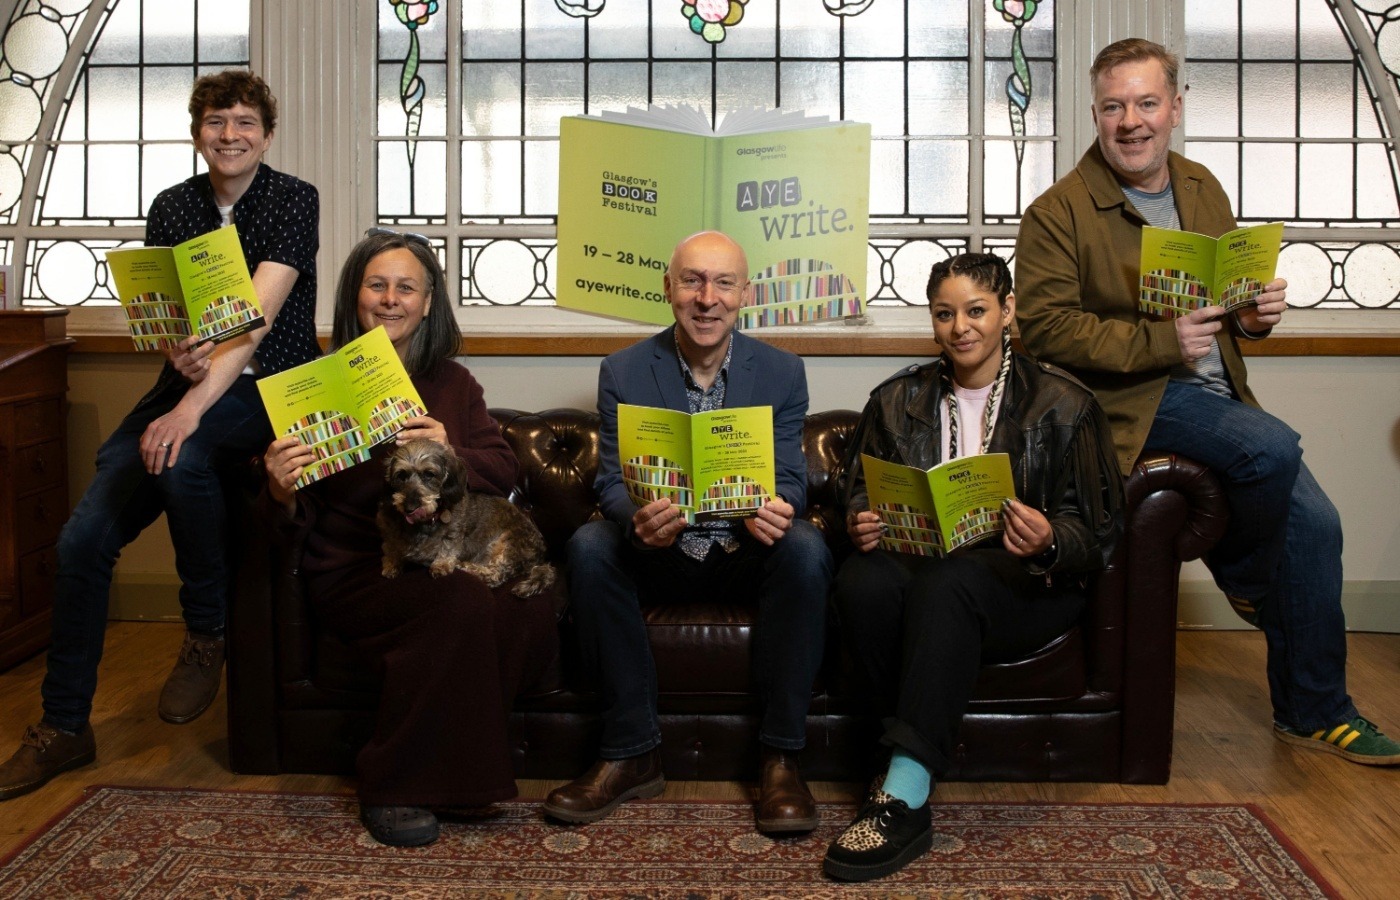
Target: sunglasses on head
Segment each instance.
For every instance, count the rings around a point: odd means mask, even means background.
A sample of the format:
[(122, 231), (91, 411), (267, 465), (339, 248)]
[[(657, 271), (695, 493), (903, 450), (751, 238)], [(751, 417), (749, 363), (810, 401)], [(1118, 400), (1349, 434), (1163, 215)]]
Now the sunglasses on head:
[(364, 233), (364, 237), (383, 235), (389, 235), (402, 237), (411, 241), (427, 246), (431, 246), (430, 239), (423, 234), (411, 232), (401, 232), (385, 227), (375, 226), (367, 229)]

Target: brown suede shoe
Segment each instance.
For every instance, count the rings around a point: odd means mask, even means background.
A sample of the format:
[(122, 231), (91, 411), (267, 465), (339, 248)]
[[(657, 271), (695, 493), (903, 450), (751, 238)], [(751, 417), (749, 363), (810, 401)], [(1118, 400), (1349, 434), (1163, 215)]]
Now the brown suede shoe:
[(24, 795), (42, 786), (58, 774), (94, 762), (96, 753), (94, 733), (87, 723), (77, 734), (66, 733), (46, 723), (41, 722), (27, 727), (18, 750), (6, 762), (0, 765), (0, 801)]
[(162, 689), (158, 707), (160, 718), (173, 724), (183, 724), (193, 720), (203, 713), (216, 697), (221, 679), (225, 653), (225, 641), (223, 637), (199, 636), (187, 631), (176, 662)]
[(655, 748), (645, 753), (621, 760), (599, 760), (582, 776), (552, 791), (541, 808), (546, 815), (564, 822), (579, 824), (594, 822), (607, 816), (621, 803), (630, 799), (655, 797), (664, 791), (665, 782), (660, 763), (659, 749)]
[(759, 799), (757, 809), (757, 830), (762, 833), (806, 832), (816, 828), (820, 819), (816, 804), (799, 771), (796, 753), (765, 746), (761, 750), (761, 771)]

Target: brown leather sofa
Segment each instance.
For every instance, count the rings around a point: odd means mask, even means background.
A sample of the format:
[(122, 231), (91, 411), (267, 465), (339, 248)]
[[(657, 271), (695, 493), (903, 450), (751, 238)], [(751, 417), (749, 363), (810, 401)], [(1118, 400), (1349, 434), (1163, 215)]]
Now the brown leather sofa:
[[(985, 667), (960, 734), (954, 779), (1163, 782), (1169, 777), (1173, 730), (1177, 588), (1180, 563), (1203, 555), (1223, 533), (1228, 515), (1216, 481), (1206, 469), (1184, 458), (1142, 458), (1127, 483), (1127, 528), (1111, 564), (1098, 579), (1082, 623), (1024, 660)], [(230, 766), (243, 773), (352, 772), (355, 751), (370, 732), (376, 695), (374, 679), (346, 647), (320, 630), (301, 594), (297, 548), (254, 515), (250, 503), (229, 621), (228, 696)], [(735, 779), (755, 776), (758, 711), (748, 685), (748, 645), (754, 609), (744, 602), (718, 601), (701, 605), (657, 606), (646, 610), (657, 670), (665, 772), (671, 779)], [(592, 486), (598, 451), (596, 413), (557, 408), (542, 413), (492, 410), (521, 462), (516, 501), (534, 517), (557, 560), (575, 527), (598, 513)], [(545, 683), (519, 702), (510, 722), (519, 777), (568, 779), (577, 775), (593, 760), (598, 738), (597, 703), (576, 668), (567, 616), (562, 618), (562, 661)], [(875, 767), (877, 724), (864, 715), (833, 627), (821, 677), (813, 692), (803, 766), (810, 779), (861, 780)], [(837, 506), (836, 478), (858, 415), (851, 411), (834, 411), (808, 416), (804, 439), (809, 476), (809, 519), (824, 530), (839, 558), (847, 549)], [(463, 686), (463, 703), (471, 702), (471, 686)]]

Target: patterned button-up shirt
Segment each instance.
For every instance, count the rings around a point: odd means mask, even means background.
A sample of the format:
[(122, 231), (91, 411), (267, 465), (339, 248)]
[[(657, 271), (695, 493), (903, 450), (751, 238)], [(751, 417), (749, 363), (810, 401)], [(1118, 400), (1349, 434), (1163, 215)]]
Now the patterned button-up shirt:
[[(261, 164), (251, 184), (234, 205), (232, 215), (250, 273), (264, 260), (290, 266), (300, 273), (268, 332), (260, 342), (254, 354), (260, 375), (272, 374), (308, 361), (320, 355), (315, 326), (316, 271), (315, 260), (319, 245), (319, 197), (315, 186)], [(146, 241), (147, 246), (172, 246), (221, 227), (222, 220), (208, 174), (199, 174), (161, 192), (152, 203), (147, 220)]]
[[(683, 529), (678, 542), (681, 550), (688, 556), (697, 560), (704, 560), (714, 545), (720, 546), (725, 553), (733, 552), (740, 546), (736, 529), (741, 526), (734, 520), (721, 520), (696, 523)], [(733, 339), (731, 334), (724, 360), (711, 386), (706, 390), (698, 384), (681, 350), (678, 335), (676, 339), (676, 351), (685, 384), (690, 414), (706, 412), (723, 408), (727, 383), (727, 377), (733, 349)]]

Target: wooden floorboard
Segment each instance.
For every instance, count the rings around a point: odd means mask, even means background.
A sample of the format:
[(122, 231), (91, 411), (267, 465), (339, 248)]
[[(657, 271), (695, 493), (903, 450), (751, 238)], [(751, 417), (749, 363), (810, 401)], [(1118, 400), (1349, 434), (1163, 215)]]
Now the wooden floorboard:
[[(1400, 768), (1362, 767), (1324, 754), (1302, 751), (1272, 739), (1264, 669), (1264, 642), (1257, 632), (1180, 632), (1178, 642), (1179, 668), (1173, 777), (1165, 787), (1098, 784), (949, 783), (938, 786), (934, 801), (1171, 802), (1256, 803), (1346, 897), (1380, 900), (1395, 897), (1400, 873)], [(97, 764), (60, 776), (36, 793), (0, 804), (0, 855), (7, 854), (93, 784), (329, 792), (352, 792), (351, 780), (327, 776), (240, 776), (227, 771), (223, 695), (205, 716), (186, 726), (167, 725), (155, 716), (157, 693), (183, 635), (179, 625), (115, 622), (109, 633), (93, 721), (100, 747)], [(1349, 684), (1358, 706), (1394, 736), (1400, 732), (1400, 635), (1352, 634), (1350, 638)], [(0, 759), (9, 757), (25, 725), (38, 718), (42, 655), (0, 674)], [(670, 782), (666, 798), (743, 799), (752, 786), (728, 782)], [(855, 799), (862, 785), (822, 782), (813, 786), (820, 799)], [(523, 798), (541, 799), (554, 783), (528, 780), (520, 785)]]

